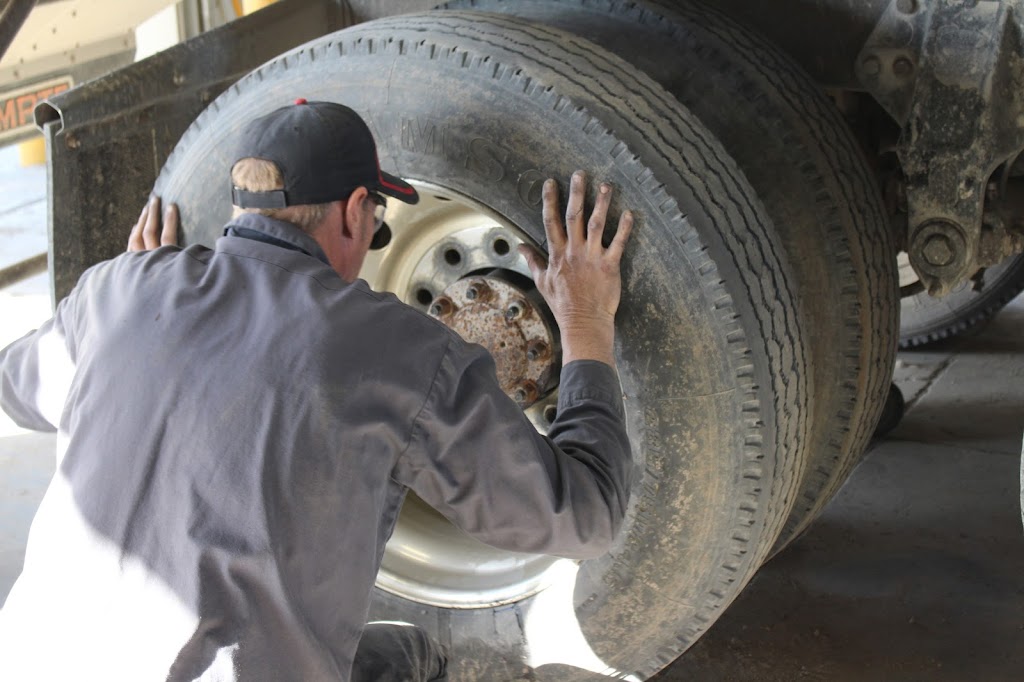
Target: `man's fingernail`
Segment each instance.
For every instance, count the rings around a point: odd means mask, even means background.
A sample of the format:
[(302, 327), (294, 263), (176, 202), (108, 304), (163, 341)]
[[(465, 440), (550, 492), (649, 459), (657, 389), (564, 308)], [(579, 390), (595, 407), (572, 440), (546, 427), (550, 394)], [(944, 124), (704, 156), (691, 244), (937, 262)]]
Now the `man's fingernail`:
[(600, 187), (600, 192), (603, 194), (607, 194), (610, 190), (610, 186), (606, 184), (602, 184)]

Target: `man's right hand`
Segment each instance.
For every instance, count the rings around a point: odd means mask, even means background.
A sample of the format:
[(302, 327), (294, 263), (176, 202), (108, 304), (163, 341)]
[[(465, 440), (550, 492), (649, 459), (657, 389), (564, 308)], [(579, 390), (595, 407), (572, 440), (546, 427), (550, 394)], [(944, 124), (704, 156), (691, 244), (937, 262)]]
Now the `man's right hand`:
[(522, 244), (520, 251), (527, 260), (537, 287), (549, 305), (560, 328), (563, 353), (563, 364), (582, 359), (598, 360), (614, 366), (614, 316), (619, 304), (621, 292), (620, 262), (633, 225), (633, 215), (629, 210), (622, 213), (615, 237), (607, 249), (601, 244), (612, 192), (611, 185), (602, 182), (589, 222), (584, 221), (584, 200), (587, 182), (584, 171), (577, 171), (571, 178), (564, 227), (559, 216), (559, 197), (557, 184), (552, 178), (546, 181), (543, 190), (543, 219), (549, 250), (548, 260), (534, 247)]

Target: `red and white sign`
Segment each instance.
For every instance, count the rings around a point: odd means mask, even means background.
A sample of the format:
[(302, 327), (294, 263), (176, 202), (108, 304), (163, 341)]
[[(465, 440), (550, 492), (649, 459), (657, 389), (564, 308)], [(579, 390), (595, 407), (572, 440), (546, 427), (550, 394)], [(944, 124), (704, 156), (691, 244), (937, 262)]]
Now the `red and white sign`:
[(0, 140), (14, 136), (34, 127), (34, 110), (37, 104), (55, 95), (71, 88), (73, 84), (70, 75), (59, 78), (42, 82), (0, 94)]

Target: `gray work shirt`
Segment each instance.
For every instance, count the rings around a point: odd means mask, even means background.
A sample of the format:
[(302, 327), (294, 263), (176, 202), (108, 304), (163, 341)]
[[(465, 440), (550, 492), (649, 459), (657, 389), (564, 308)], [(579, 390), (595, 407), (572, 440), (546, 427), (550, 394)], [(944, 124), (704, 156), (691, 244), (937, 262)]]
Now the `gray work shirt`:
[(277, 241), (223, 236), (212, 250), (197, 246), (125, 254), (90, 269), (46, 325), (0, 352), (0, 404), (22, 427), (58, 431), (58, 468), (31, 528), (23, 572), (0, 613), (0, 679), (347, 680), (380, 561), (408, 488), (482, 542), (511, 550), (586, 559), (607, 551), (625, 515), (632, 468), (617, 377), (610, 366), (589, 360), (570, 363), (561, 372), (558, 417), (543, 438), (498, 386), (492, 359), (482, 347), (466, 343), (443, 325), (360, 281), (345, 283), (329, 266), (317, 242), (287, 223), (248, 214), (231, 223)]

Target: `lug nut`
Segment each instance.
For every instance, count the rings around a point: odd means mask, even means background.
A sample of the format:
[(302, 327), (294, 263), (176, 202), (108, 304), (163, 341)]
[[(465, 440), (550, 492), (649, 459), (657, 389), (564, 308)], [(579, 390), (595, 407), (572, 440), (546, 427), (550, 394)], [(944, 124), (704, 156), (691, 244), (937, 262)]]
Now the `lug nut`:
[(539, 391), (536, 383), (531, 380), (526, 380), (519, 383), (513, 391), (513, 398), (521, 405), (531, 404), (536, 401)]
[(451, 314), (453, 310), (453, 305), (451, 300), (445, 296), (441, 296), (434, 300), (429, 309), (429, 314), (434, 317), (445, 317)]
[(466, 291), (466, 298), (471, 301), (484, 302), (488, 300), (491, 296), (491, 289), (485, 281), (481, 280), (472, 280)]
[(517, 301), (511, 304), (505, 313), (505, 317), (508, 322), (512, 322), (522, 316), (525, 306), (522, 302)]
[(527, 356), (528, 360), (533, 361), (544, 359), (548, 356), (549, 349), (546, 343), (538, 339), (536, 339), (529, 342), (527, 350)]

